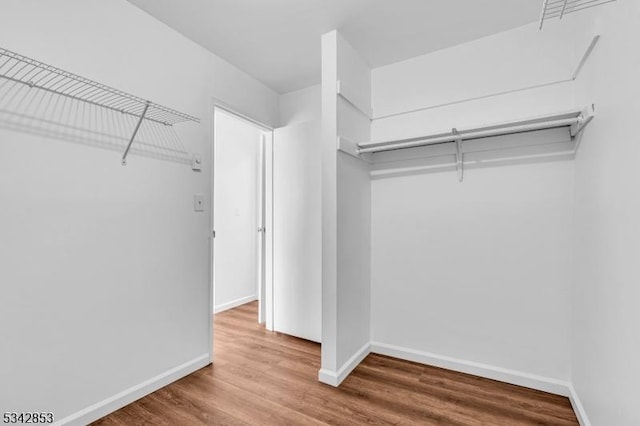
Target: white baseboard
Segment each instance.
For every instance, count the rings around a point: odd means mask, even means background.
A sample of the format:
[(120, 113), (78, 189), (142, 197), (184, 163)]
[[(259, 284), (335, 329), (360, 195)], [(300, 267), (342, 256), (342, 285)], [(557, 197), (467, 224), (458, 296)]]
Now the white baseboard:
[(183, 377), (194, 372), (210, 363), (210, 355), (207, 353), (145, 381), (73, 414), (55, 422), (55, 426), (69, 425), (70, 426), (81, 426), (86, 425), (105, 416)]
[(569, 382), (489, 365), (474, 362), (401, 347), (372, 341), (370, 351), (374, 353), (456, 371), (526, 387), (550, 393), (569, 397), (571, 393)]
[(214, 314), (222, 312), (250, 302), (258, 300), (258, 296), (256, 295), (249, 296), (234, 300), (223, 304), (217, 305), (214, 308)]
[(587, 416), (587, 414), (583, 406), (573, 385), (574, 384), (569, 384), (570, 393), (569, 398), (572, 406), (576, 415), (581, 426), (592, 426)]
[(362, 362), (370, 352), (370, 344), (366, 343), (337, 371), (333, 371), (325, 369), (320, 369), (318, 377), (320, 382), (336, 387)]

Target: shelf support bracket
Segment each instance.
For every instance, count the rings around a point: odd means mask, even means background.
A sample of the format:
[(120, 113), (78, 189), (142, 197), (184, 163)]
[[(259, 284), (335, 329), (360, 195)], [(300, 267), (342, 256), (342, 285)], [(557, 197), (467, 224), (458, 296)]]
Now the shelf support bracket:
[(578, 118), (578, 122), (570, 126), (570, 133), (572, 138), (574, 138), (581, 133), (584, 128), (589, 124), (594, 117), (595, 113), (595, 104), (592, 105), (584, 109), (583, 110)]
[(546, 14), (549, 0), (544, 0), (542, 11), (539, 22), (539, 30), (542, 30)]
[(595, 104), (593, 104), (589, 107), (585, 108), (579, 117), (579, 122), (571, 126), (570, 125), (570, 130), (571, 138), (575, 141), (574, 150), (574, 155), (577, 153), (581, 143), (584, 132), (583, 131), (585, 127), (589, 124), (594, 117), (595, 113)]
[[(458, 137), (455, 141), (456, 147), (456, 165), (458, 180), (459, 182), (463, 182), (464, 174), (463, 161), (462, 142), (462, 138)], [(455, 136), (459, 136), (457, 129), (453, 127), (452, 132)]]
[(370, 153), (360, 153), (359, 151), (360, 149), (357, 143), (348, 138), (341, 136), (337, 136), (337, 149), (353, 157), (357, 158), (366, 162), (371, 163), (372, 159)]
[(132, 145), (142, 123), (144, 119), (148, 109), (150, 105), (150, 101), (147, 101), (140, 117), (135, 128), (128, 144), (122, 158), (122, 165), (125, 166), (126, 164), (126, 160)]
[(564, 0), (561, 11), (560, 18), (561, 19), (562, 19), (565, 13), (568, 1), (569, 0)]

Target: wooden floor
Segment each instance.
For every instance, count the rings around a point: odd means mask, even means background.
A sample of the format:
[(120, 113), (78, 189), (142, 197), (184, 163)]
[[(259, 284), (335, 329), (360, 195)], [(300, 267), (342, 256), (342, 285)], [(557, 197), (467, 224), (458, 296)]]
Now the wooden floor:
[(478, 425), (574, 425), (578, 423), (567, 398), (473, 376), (371, 354), (337, 389), (320, 383), (317, 378), (320, 361), (320, 345), (267, 330), (257, 324), (257, 304), (253, 302), (215, 316), (215, 364), (204, 368), (98, 421), (96, 425), (131, 425), (142, 424), (165, 425), (303, 425), (326, 424), (346, 425), (363, 424)]

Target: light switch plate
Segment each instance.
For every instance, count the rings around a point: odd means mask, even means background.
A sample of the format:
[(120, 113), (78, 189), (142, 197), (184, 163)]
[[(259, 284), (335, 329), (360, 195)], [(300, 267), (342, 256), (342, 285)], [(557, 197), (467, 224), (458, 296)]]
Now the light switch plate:
[(202, 212), (205, 211), (205, 203), (203, 194), (195, 194), (194, 197), (194, 211), (198, 212)]
[(195, 171), (201, 171), (202, 169), (202, 156), (199, 154), (194, 154), (192, 158), (192, 170)]

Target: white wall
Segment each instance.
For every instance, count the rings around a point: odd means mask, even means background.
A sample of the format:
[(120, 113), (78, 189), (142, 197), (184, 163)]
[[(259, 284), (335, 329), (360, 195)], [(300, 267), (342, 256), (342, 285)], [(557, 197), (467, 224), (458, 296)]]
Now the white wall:
[(373, 140), (418, 136), (435, 132), (449, 132), (452, 127), (468, 127), (567, 110), (574, 107), (574, 81), (559, 83), (517, 93), (520, 88), (545, 85), (569, 79), (579, 60), (591, 39), (588, 33), (569, 31), (564, 27), (548, 28), (542, 32), (533, 24), (471, 42), (372, 70), (372, 98), (374, 119), (426, 107), (423, 111), (374, 120), (372, 126)]
[[(459, 183), (454, 172), (402, 175), (372, 181), (372, 343), (398, 349), (400, 354), (421, 353), (424, 358), (435, 357), (479, 364), (494, 371), (508, 370), (522, 377), (534, 375), (539, 385), (551, 390), (570, 377), (570, 329), (573, 219), (573, 162), (561, 161), (466, 169), (464, 183)], [(568, 79), (578, 59), (576, 46), (588, 45), (588, 36), (559, 29), (541, 32), (531, 25), (371, 71), (374, 115), (378, 117), (429, 106), (427, 110), (373, 121), (372, 140), (408, 137), (561, 111), (576, 107), (573, 82), (559, 83), (523, 92), (515, 90)], [(395, 154), (375, 154), (378, 162)], [(402, 170), (402, 161), (394, 166)]]
[(310, 121), (319, 121), (321, 117), (321, 85), (317, 85), (291, 92), (279, 95), (279, 110), (280, 114), (279, 125), (282, 127)]
[(337, 193), (337, 165), (336, 142), (338, 129), (337, 114), (337, 85), (338, 73), (337, 54), (338, 34), (336, 30), (322, 36), (321, 43), (322, 66), (321, 103), (321, 150), (322, 166), (321, 170), (322, 230), (322, 324), (321, 369), (319, 373), (319, 380), (338, 384), (337, 372), (338, 368), (337, 358), (338, 306), (338, 260), (337, 256), (338, 242), (338, 235), (337, 216), (338, 212)]
[(546, 163), (468, 170), (461, 185), (453, 172), (426, 174), (373, 180), (372, 191), (372, 341), (542, 376), (567, 380), (569, 376), (569, 334), (573, 189), (573, 169), (570, 162)]
[(337, 80), (346, 83), (368, 103), (370, 99), (370, 70), (358, 54), (341, 36), (336, 30), (324, 35), (322, 39), (322, 215), (323, 255), (322, 284), (322, 368), (319, 374), (320, 381), (337, 386), (368, 352), (370, 336), (370, 207), (371, 195), (369, 174), (370, 169), (367, 163), (337, 151), (337, 136), (344, 136), (353, 140), (368, 139), (370, 135), (370, 122), (344, 100), (337, 97)]
[(349, 365), (353, 356), (367, 356), (370, 339), (370, 299), (371, 201), (371, 189), (368, 164), (340, 152), (338, 156), (338, 203), (339, 207), (338, 216), (338, 295), (337, 299), (338, 313), (338, 337), (337, 366), (349, 368), (356, 365)]
[[(193, 212), (193, 193), (209, 194), (211, 101), (214, 96), (256, 118), (275, 125), (277, 121), (277, 94), (124, 1), (61, 0), (54, 2), (11, 0), (3, 2), (0, 17), (1, 46), (200, 117), (203, 123), (175, 126), (188, 150), (200, 152), (205, 160), (204, 172), (195, 174), (187, 166), (132, 156), (127, 167), (120, 166), (119, 153), (0, 130), (0, 277), (3, 307), (0, 311), (0, 391), (1, 411), (52, 411), (59, 420), (167, 372), (179, 375), (207, 363), (210, 350), (209, 213)], [(106, 407), (114, 409), (125, 397)], [(77, 423), (92, 419), (91, 413)]]
[(214, 227), (216, 231), (215, 248), (215, 270), (214, 299), (215, 313), (258, 298), (258, 271), (257, 267), (258, 245), (258, 179), (260, 139), (263, 131), (250, 123), (218, 110), (215, 115), (215, 156)]
[[(338, 349), (337, 361), (338, 366), (345, 366), (353, 356), (361, 355), (362, 347), (367, 345), (365, 356), (368, 352), (368, 344), (370, 340), (370, 287), (371, 217), (371, 198), (370, 167), (368, 163), (337, 151), (337, 200), (338, 204), (337, 219), (338, 241), (337, 253), (338, 259)], [(338, 32), (337, 45), (337, 78), (360, 98), (365, 105), (371, 105), (371, 71), (357, 51)], [(369, 140), (371, 133), (370, 120), (340, 96), (337, 100), (337, 135), (353, 140)]]
[(596, 118), (585, 133), (576, 159), (575, 264), (572, 353), (572, 381), (593, 426), (616, 425), (627, 426), (640, 424), (638, 379), (640, 375), (640, 340), (638, 336), (640, 288), (640, 270), (637, 263), (640, 250), (640, 192), (640, 176), (637, 171), (640, 154), (636, 124), (640, 113), (638, 73), (640, 69), (640, 53), (636, 42), (640, 36), (640, 3), (636, 1), (618, 1), (583, 14), (570, 15), (566, 24), (600, 33), (602, 37), (584, 71), (584, 78), (579, 81), (578, 99), (596, 104)]

